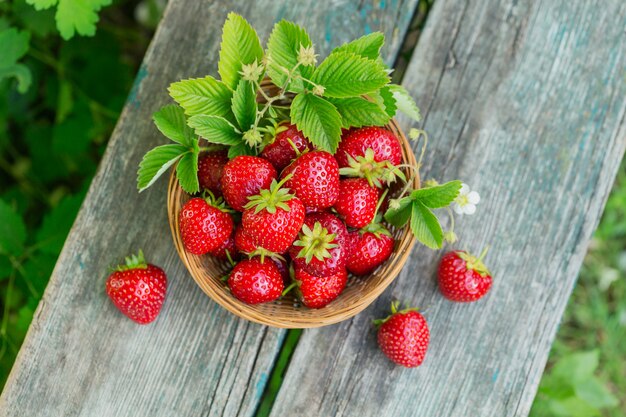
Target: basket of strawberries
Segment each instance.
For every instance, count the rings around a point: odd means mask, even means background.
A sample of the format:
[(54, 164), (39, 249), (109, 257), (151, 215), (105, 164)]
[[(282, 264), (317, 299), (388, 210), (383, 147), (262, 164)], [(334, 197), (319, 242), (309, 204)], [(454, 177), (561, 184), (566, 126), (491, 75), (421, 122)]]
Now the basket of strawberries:
[[(157, 128), (174, 143), (157, 147), (146, 154), (138, 171), (138, 188), (143, 191), (172, 166), (168, 190), (168, 214), (175, 247), (194, 280), (208, 296), (237, 316), (266, 325), (287, 328), (318, 327), (342, 321), (362, 311), (381, 294), (400, 272), (416, 240), (432, 248), (440, 247), (445, 236), (432, 209), (446, 207), (455, 199), (462, 184), (457, 181), (420, 188), (419, 167), (409, 142), (393, 118), (398, 110), (419, 121), (419, 110), (405, 89), (390, 82), (390, 72), (379, 55), (385, 36), (376, 32), (335, 48), (319, 65), (311, 39), (304, 29), (286, 20), (276, 24), (264, 50), (255, 31), (242, 17), (231, 12), (224, 25), (218, 70), (221, 80), (210, 76), (173, 82), (168, 91), (177, 104), (165, 106), (153, 115)], [(413, 130), (411, 136), (419, 136), (420, 131)]]

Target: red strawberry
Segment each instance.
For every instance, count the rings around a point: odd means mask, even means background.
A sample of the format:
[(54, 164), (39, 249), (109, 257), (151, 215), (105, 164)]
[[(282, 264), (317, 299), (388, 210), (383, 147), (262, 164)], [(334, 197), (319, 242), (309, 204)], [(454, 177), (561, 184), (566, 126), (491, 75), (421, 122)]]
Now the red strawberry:
[(478, 300), (482, 297), (490, 290), (492, 283), (492, 278), (489, 271), (482, 261), (482, 259), (486, 253), (486, 249), (479, 258), (477, 258), (464, 251), (455, 251), (449, 252), (443, 256), (438, 271), (438, 278), (439, 288), (444, 297), (452, 301), (461, 302), (470, 302)]
[(181, 237), (186, 250), (193, 254), (202, 255), (218, 249), (228, 238), (231, 234), (233, 229), (233, 221), (231, 215), (224, 211), (223, 204), (221, 204), (221, 198), (214, 201), (197, 198), (193, 198), (184, 205), (179, 215), (179, 225)]
[(118, 309), (126, 316), (137, 323), (144, 324), (152, 322), (158, 315), (165, 299), (167, 284), (166, 274), (158, 267), (145, 262), (143, 254), (140, 250), (138, 256), (126, 257), (126, 265), (120, 265), (108, 278), (106, 282), (106, 293)]
[(221, 180), (223, 169), (226, 164), (229, 160), (227, 155), (227, 151), (216, 151), (207, 153), (200, 157), (198, 164), (198, 178), (200, 186), (203, 189), (209, 190), (216, 195), (221, 195)]
[(348, 234), (344, 224), (335, 216), (326, 212), (310, 214), (306, 218), (298, 239), (288, 251), (296, 266), (311, 274), (322, 277), (332, 275), (345, 268), (347, 257)]
[(228, 279), (228, 285), (233, 295), (238, 299), (248, 304), (256, 304), (274, 301), (280, 297), (284, 288), (283, 279), (279, 271), (274, 262), (268, 259), (262, 262), (259, 256), (254, 258), (242, 260), (233, 269)]
[(281, 174), (281, 180), (290, 174), (292, 175), (285, 184), (285, 187), (291, 189), (307, 208), (323, 209), (333, 206), (339, 195), (339, 171), (337, 162), (332, 155), (324, 151), (314, 151), (303, 154), (283, 170)]
[(294, 124), (286, 124), (278, 127), (278, 132), (275, 137), (273, 142), (265, 146), (260, 156), (270, 161), (277, 171), (281, 171), (295, 159), (298, 155), (294, 147), (300, 152), (313, 149), (312, 145), (297, 128)]
[(388, 161), (393, 165), (399, 165), (402, 160), (402, 153), (400, 143), (395, 135), (391, 132), (381, 127), (365, 127), (357, 129), (352, 129), (348, 131), (343, 135), (335, 156), (340, 167), (349, 167), (349, 162), (348, 155), (355, 159), (360, 156), (365, 156), (366, 150), (371, 148), (374, 152), (374, 160), (377, 162)]
[(237, 259), (239, 255), (235, 245), (235, 240), (233, 234), (231, 234), (222, 245), (221, 245), (216, 249), (208, 253), (221, 260), (228, 261)]
[(311, 308), (322, 308), (339, 296), (341, 292), (345, 289), (347, 281), (347, 273), (344, 267), (340, 269), (334, 274), (324, 277), (320, 277), (310, 274), (302, 269), (297, 267), (295, 269), (295, 279), (298, 286), (299, 298), (304, 306)]
[(222, 188), (222, 192), (227, 203), (234, 209), (238, 211), (243, 211), (245, 206), (248, 202), (248, 197), (258, 194), (260, 190), (269, 188), (270, 184), (277, 176), (277, 172), (270, 162), (262, 158), (254, 156), (239, 156), (230, 160), (224, 167), (221, 182)]
[(355, 228), (362, 228), (369, 224), (375, 217), (377, 205), (380, 193), (378, 188), (369, 185), (367, 180), (363, 178), (351, 178), (340, 181), (340, 195), (334, 207), (338, 214), (343, 217), (347, 226)]
[(242, 224), (247, 234), (256, 245), (275, 253), (284, 253), (293, 243), (304, 221), (305, 215), (305, 208), (301, 201), (292, 194), (290, 194), (288, 189), (281, 187), (285, 180), (278, 183), (274, 180), (270, 186), (269, 190), (261, 190), (258, 195), (250, 197), (242, 217)]
[(364, 275), (371, 272), (390, 257), (393, 252), (394, 246), (394, 240), (389, 231), (383, 226), (379, 224), (373, 224), (359, 231), (350, 232), (350, 253), (347, 259), (347, 269), (352, 273), (356, 275)]
[(241, 224), (236, 228), (235, 235), (235, 246), (238, 251), (248, 254), (256, 250), (258, 248), (244, 229)]
[(397, 311), (397, 303), (392, 303), (392, 314), (385, 319), (375, 321), (376, 324), (380, 325), (378, 332), (378, 344), (385, 355), (391, 360), (399, 365), (410, 368), (419, 366), (423, 361), (426, 354), (429, 342), (429, 329), (426, 321), (422, 315), (414, 309), (406, 309), (401, 311)]

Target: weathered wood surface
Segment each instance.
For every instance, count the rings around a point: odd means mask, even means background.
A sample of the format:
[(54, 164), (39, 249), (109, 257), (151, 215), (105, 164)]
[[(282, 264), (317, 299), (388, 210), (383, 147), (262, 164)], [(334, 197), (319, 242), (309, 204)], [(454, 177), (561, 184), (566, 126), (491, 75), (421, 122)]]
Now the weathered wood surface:
[[(254, 413), (285, 332), (253, 324), (236, 318), (209, 300), (198, 288), (179, 261), (173, 246), (166, 216), (166, 180), (139, 196), (135, 188), (137, 163), (148, 149), (165, 141), (151, 123), (151, 114), (168, 100), (166, 88), (172, 81), (216, 72), (221, 26), (229, 11), (237, 11), (250, 20), (265, 39), (274, 23), (283, 18), (296, 21), (308, 27), (320, 52), (324, 54), (332, 47), (372, 30), (382, 30), (387, 34), (386, 61), (392, 65), (418, 0), (382, 2), (376, 1), (253, 1), (241, 0), (202, 2), (194, 0), (171, 0), (159, 29), (148, 51), (130, 96), (87, 197), (62, 253), (0, 401), (0, 416), (121, 416), (250, 415)], [(117, 312), (103, 291), (108, 266), (141, 247), (152, 261), (165, 269), (169, 277), (168, 298), (157, 322), (145, 327), (137, 326)]]
[[(458, 220), (459, 246), (478, 252), (485, 244), (492, 244), (488, 262), (495, 276), (494, 288), (487, 298), (469, 306), (445, 301), (437, 292), (434, 274), (440, 254), (418, 247), (401, 275), (373, 306), (348, 322), (321, 329), (305, 331), (292, 358), (271, 416), (420, 416), (527, 416), (559, 321), (576, 278), (591, 235), (600, 216), (626, 146), (626, 2), (478, 0), (467, 1), (437, 0), (403, 82), (416, 97), (424, 113), (424, 125), (431, 138), (423, 171), (424, 177), (445, 180), (461, 177), (484, 197), (475, 216)], [(423, 307), (431, 328), (431, 345), (424, 364), (416, 371), (393, 366), (377, 349), (371, 319), (385, 315), (392, 297)]]

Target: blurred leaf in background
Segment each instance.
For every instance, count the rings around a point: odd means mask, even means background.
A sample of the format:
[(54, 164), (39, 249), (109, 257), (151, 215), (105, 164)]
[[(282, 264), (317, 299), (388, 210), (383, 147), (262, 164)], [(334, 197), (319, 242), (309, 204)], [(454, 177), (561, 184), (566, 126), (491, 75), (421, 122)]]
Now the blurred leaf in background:
[(0, 126), (0, 308), (2, 312), (0, 327), (0, 389), (5, 382), (47, 283), (126, 98), (148, 43), (164, 9), (165, 2), (161, 0), (141, 1), (116, 1), (109, 7), (111, 0), (16, 0), (0, 3)]

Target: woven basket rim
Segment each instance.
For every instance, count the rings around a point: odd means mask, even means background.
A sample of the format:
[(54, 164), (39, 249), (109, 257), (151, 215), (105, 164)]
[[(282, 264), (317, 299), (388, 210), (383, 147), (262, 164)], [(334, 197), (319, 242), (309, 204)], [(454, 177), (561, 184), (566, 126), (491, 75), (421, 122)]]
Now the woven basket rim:
[[(321, 309), (310, 309), (295, 305), (291, 295), (277, 302), (254, 305), (245, 304), (230, 294), (225, 283), (219, 279), (225, 272), (225, 265), (208, 255), (199, 256), (190, 254), (184, 249), (178, 223), (180, 210), (185, 201), (191, 198), (183, 191), (178, 182), (173, 167), (169, 180), (167, 201), (169, 222), (175, 246), (180, 258), (194, 280), (207, 295), (221, 306), (237, 316), (256, 323), (281, 328), (311, 328), (325, 326), (347, 320), (365, 309), (389, 286), (401, 271), (409, 256), (416, 240), (407, 225), (401, 229), (392, 229), (396, 243), (392, 256), (371, 274), (365, 277), (349, 277), (353, 286), (362, 288), (348, 288), (333, 302)], [(389, 123), (383, 127), (393, 132), (401, 143), (403, 164), (417, 165), (414, 154), (407, 139), (395, 120), (391, 119)], [(419, 174), (413, 177), (413, 186), (416, 190), (420, 184)], [(350, 298), (342, 301), (342, 297), (349, 292)], [(266, 87), (271, 87), (264, 81)]]

